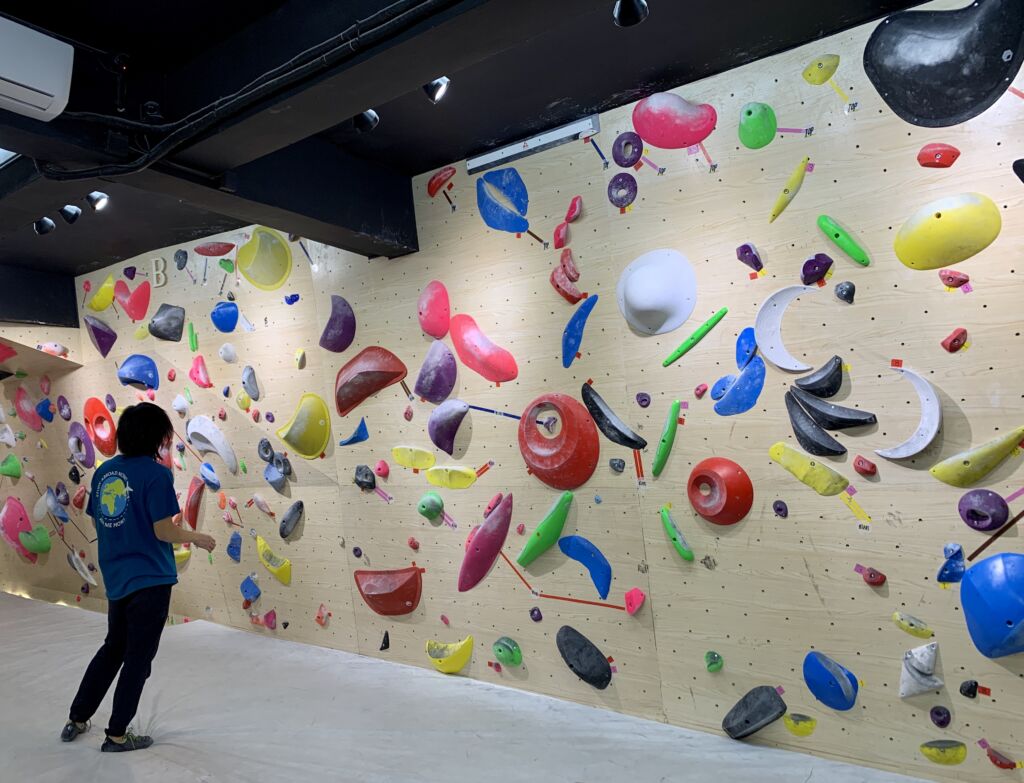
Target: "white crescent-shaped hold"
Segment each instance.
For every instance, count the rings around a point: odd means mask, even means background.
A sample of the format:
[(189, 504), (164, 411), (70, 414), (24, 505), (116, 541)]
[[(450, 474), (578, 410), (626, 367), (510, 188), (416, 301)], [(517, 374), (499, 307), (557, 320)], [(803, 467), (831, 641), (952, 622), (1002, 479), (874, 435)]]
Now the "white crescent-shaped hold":
[(803, 372), (813, 368), (801, 362), (791, 355), (785, 347), (781, 334), (782, 320), (787, 307), (798, 297), (807, 292), (816, 292), (819, 288), (799, 285), (786, 287), (772, 293), (762, 305), (757, 314), (754, 327), (757, 346), (760, 353), (773, 364), (783, 370), (791, 372)]
[(878, 450), (874, 453), (888, 459), (902, 459), (916, 455), (927, 447), (935, 437), (941, 425), (942, 419), (941, 403), (935, 390), (929, 382), (915, 372), (907, 368), (893, 368), (912, 383), (919, 397), (921, 410), (919, 424), (915, 432), (907, 440), (891, 448)]

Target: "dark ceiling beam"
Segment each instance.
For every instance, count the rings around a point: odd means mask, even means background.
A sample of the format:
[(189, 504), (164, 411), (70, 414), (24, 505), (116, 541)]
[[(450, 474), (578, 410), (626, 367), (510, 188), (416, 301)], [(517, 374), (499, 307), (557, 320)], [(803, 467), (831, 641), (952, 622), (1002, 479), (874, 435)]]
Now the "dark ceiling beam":
[(70, 327), (79, 327), (74, 280), (72, 276), (51, 272), (46, 270), (12, 266), (0, 265), (0, 279), (4, 280), (0, 288), (0, 322), (11, 322)]

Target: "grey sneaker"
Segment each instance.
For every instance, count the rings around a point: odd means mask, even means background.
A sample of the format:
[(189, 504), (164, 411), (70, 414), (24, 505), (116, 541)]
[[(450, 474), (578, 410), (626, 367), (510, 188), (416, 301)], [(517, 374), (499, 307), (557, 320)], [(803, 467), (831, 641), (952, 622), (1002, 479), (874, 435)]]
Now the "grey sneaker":
[(127, 730), (123, 742), (116, 742), (107, 737), (101, 747), (101, 752), (127, 752), (149, 748), (153, 743), (152, 737), (135, 735), (131, 730)]
[(64, 742), (71, 742), (80, 734), (84, 733), (89, 730), (91, 724), (88, 722), (82, 724), (69, 720), (64, 727), (60, 735), (60, 739)]

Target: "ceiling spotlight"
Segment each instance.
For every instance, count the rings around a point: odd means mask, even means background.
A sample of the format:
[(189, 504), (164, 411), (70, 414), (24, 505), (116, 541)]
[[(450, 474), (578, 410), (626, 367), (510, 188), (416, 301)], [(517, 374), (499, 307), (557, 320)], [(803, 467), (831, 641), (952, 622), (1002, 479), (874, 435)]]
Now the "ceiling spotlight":
[(99, 191), (93, 191), (86, 196), (86, 200), (91, 208), (95, 211), (99, 211), (105, 208), (109, 201), (108, 195)]
[(42, 235), (50, 233), (56, 228), (56, 224), (48, 217), (42, 217), (33, 223), (33, 229), (37, 235)]
[(630, 27), (641, 23), (648, 17), (649, 13), (648, 3), (644, 0), (617, 0), (613, 10), (613, 20), (617, 27)]
[(372, 109), (361, 112), (353, 118), (354, 128), (360, 133), (372, 131), (379, 124), (380, 118), (377, 112)]
[(431, 103), (436, 104), (441, 101), (448, 89), (450, 84), (450, 78), (443, 76), (433, 80), (422, 87)]
[(78, 219), (81, 214), (81, 210), (79, 207), (72, 205), (66, 205), (59, 210), (59, 213), (66, 223), (73, 224)]

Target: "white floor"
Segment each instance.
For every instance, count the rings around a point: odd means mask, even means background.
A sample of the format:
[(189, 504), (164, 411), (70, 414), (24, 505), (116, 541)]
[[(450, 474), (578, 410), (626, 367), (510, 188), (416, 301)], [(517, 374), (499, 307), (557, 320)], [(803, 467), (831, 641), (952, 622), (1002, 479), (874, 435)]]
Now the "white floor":
[(134, 728), (157, 739), (151, 750), (121, 755), (99, 753), (110, 697), (101, 708), (91, 732), (66, 745), (57, 738), (84, 667), (104, 636), (105, 616), (0, 594), (0, 760), (0, 779), (40, 783), (78, 781), (184, 782), (189, 781), (358, 781), (362, 783), (435, 783), (439, 780), (540, 783), (637, 783), (747, 780), (761, 783), (827, 780), (831, 783), (906, 783), (910, 778), (742, 743), (462, 678), (448, 678), (429, 671), (196, 622), (167, 628)]

